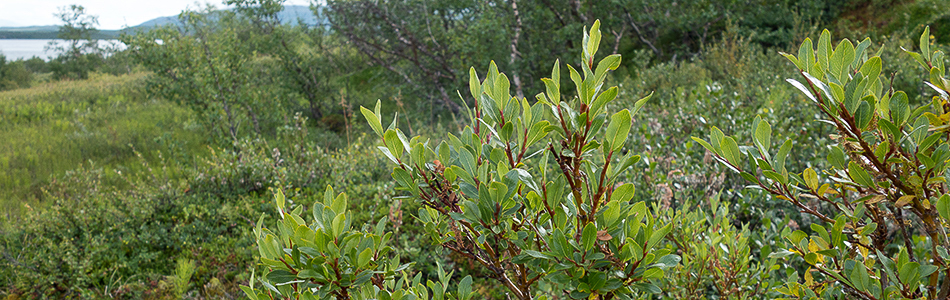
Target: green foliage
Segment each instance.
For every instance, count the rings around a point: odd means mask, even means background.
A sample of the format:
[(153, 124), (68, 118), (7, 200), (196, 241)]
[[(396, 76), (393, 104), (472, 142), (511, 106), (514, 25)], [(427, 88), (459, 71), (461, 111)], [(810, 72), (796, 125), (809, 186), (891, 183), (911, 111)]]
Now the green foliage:
[(182, 298), (189, 287), (191, 279), (194, 274), (195, 270), (195, 264), (193, 260), (180, 258), (177, 262), (175, 270), (175, 277), (174, 282), (176, 298)]
[[(607, 72), (620, 66), (620, 55), (607, 56), (595, 65), (594, 60), (601, 37), (599, 22), (595, 22), (589, 33), (585, 31), (583, 42), (585, 50), (581, 60), (582, 75), (569, 64), (570, 76), (577, 90), (577, 98), (562, 102), (560, 83), (560, 63), (556, 63), (550, 77), (543, 79), (548, 91), (538, 95), (536, 105), (509, 95), (510, 81), (492, 63), (484, 80), (478, 78), (474, 69), (470, 71), (470, 93), (476, 100), (475, 108), (468, 111), (472, 122), (462, 130), (460, 138), (452, 135), (437, 145), (417, 137), (407, 138), (394, 124), (383, 130), (378, 107), (374, 110), (360, 108), (371, 127), (384, 142), (380, 149), (397, 166), (392, 174), (400, 189), (422, 204), (416, 216), (425, 224), (426, 234), (437, 244), (488, 269), (492, 278), (506, 287), (510, 295), (519, 299), (532, 299), (537, 295), (569, 294), (572, 298), (605, 297), (628, 298), (661, 291), (653, 282), (663, 277), (664, 270), (675, 265), (680, 258), (668, 250), (656, 248), (672, 227), (657, 220), (643, 202), (631, 203), (632, 185), (615, 185), (616, 176), (640, 158), (630, 152), (621, 158), (621, 151), (631, 126), (631, 120), (649, 97), (639, 100), (632, 112), (626, 109), (609, 116), (605, 108), (616, 97), (616, 87), (603, 89)], [(544, 282), (548, 290), (539, 290), (539, 282)]]
[(60, 11), (56, 15), (64, 24), (59, 27), (57, 38), (64, 41), (65, 45), (61, 45), (56, 41), (51, 41), (47, 47), (61, 54), (49, 63), (56, 79), (87, 79), (90, 71), (95, 69), (103, 61), (103, 53), (93, 35), (97, 33), (98, 17), (87, 14), (83, 6), (74, 4), (67, 7), (60, 7)]
[(143, 73), (119, 77), (104, 75), (85, 81), (56, 82), (41, 84), (29, 89), (0, 92), (0, 139), (6, 142), (0, 144), (0, 200), (4, 212), (15, 213), (26, 203), (36, 206), (35, 200), (43, 201), (45, 197), (42, 189), (51, 179), (90, 161), (100, 167), (115, 168), (128, 173), (138, 170), (134, 149), (144, 149), (143, 154), (148, 162), (156, 162), (160, 159), (153, 150), (160, 150), (171, 159), (175, 159), (187, 164), (193, 161), (193, 157), (203, 153), (206, 142), (198, 134), (198, 129), (192, 123), (192, 113), (178, 106), (164, 101), (148, 99), (143, 92)]
[(247, 36), (234, 13), (230, 11), (216, 11), (209, 7), (200, 12), (187, 11), (178, 16), (184, 26), (176, 28), (170, 25), (133, 35), (122, 35), (121, 40), (132, 49), (134, 60), (153, 73), (149, 81), (150, 91), (165, 98), (183, 104), (196, 112), (198, 119), (216, 140), (234, 142), (251, 133), (259, 135), (265, 132), (273, 132), (286, 112), (283, 108), (289, 97), (279, 94), (267, 80), (271, 79), (270, 69), (256, 67), (268, 64), (254, 64), (259, 58), (254, 55), (254, 43), (246, 43)]
[[(176, 297), (176, 277), (175, 260), (191, 259), (196, 263), (190, 287), (183, 294), (207, 297), (222, 293), (233, 295), (242, 294), (237, 285), (246, 283), (250, 275), (247, 271), (255, 252), (248, 237), (256, 217), (263, 212), (272, 213), (267, 190), (280, 189), (288, 191), (288, 203), (311, 206), (313, 195), (322, 195), (322, 187), (331, 182), (350, 185), (356, 194), (374, 197), (389, 193), (387, 188), (376, 183), (386, 176), (385, 163), (358, 139), (350, 147), (336, 151), (328, 151), (315, 145), (316, 136), (309, 132), (304, 117), (299, 117), (280, 132), (276, 140), (244, 140), (234, 144), (234, 148), (216, 149), (203, 156), (188, 147), (180, 150), (197, 156), (178, 156), (178, 151), (158, 152), (159, 146), (149, 150), (160, 160), (150, 161), (147, 154), (133, 153), (137, 160), (117, 166), (96, 167), (88, 164), (83, 168), (52, 177), (52, 183), (41, 185), (46, 203), (17, 204), (24, 210), (16, 215), (10, 211), (0, 233), (0, 284), (3, 290), (29, 298), (95, 298), (112, 297), (164, 299)], [(357, 210), (351, 216), (351, 222), (366, 223), (388, 213), (389, 201), (362, 201), (353, 205)], [(393, 222), (406, 223), (402, 218)]]
[(778, 295), (773, 289), (783, 283), (781, 274), (775, 271), (778, 267), (776, 258), (768, 258), (772, 248), (777, 245), (782, 246), (775, 223), (768, 223), (754, 231), (747, 225), (738, 228), (732, 224), (736, 216), (729, 209), (730, 204), (720, 202), (720, 194), (716, 194), (702, 202), (695, 205), (685, 205), (674, 211), (667, 208), (663, 217), (673, 220), (674, 224), (668, 238), (682, 258), (680, 264), (669, 270), (663, 288), (671, 299), (775, 299)]
[[(870, 38), (855, 44), (846, 38), (833, 47), (830, 32), (824, 30), (816, 43), (806, 38), (796, 55), (782, 54), (799, 69), (804, 83), (793, 78), (787, 81), (806, 95), (821, 110), (822, 122), (835, 127), (835, 142), (826, 158), (831, 168), (821, 172), (808, 168), (797, 174), (786, 167), (786, 158), (794, 145), (790, 140), (770, 151), (770, 124), (758, 118), (751, 123), (756, 133), (752, 138), (754, 146), (740, 148), (734, 139), (713, 126), (709, 141), (693, 138), (714, 154), (717, 160), (745, 178), (755, 186), (791, 203), (804, 213), (819, 220), (810, 226), (811, 234), (798, 230), (783, 230), (783, 236), (789, 241), (789, 249), (773, 253), (770, 257), (794, 256), (803, 259), (807, 267), (803, 274), (790, 270), (789, 282), (777, 291), (791, 298), (820, 298), (858, 297), (866, 299), (905, 298), (943, 298), (950, 292), (943, 283), (947, 281), (946, 252), (948, 245), (945, 231), (947, 216), (940, 210), (948, 204), (944, 177), (949, 145), (944, 132), (948, 97), (943, 54), (940, 50), (930, 51), (929, 31), (925, 29), (919, 41), (920, 53), (907, 52), (931, 73), (926, 84), (938, 92), (929, 103), (912, 111), (905, 93), (886, 86), (881, 57), (869, 52)], [(892, 237), (887, 229), (897, 227), (898, 236)]]
[(148, 296), (156, 288), (134, 287), (137, 282), (147, 282), (157, 274), (171, 274), (176, 269), (172, 261), (181, 254), (200, 249), (214, 249), (214, 253), (199, 256), (195, 276), (207, 276), (206, 268), (220, 267), (224, 269), (239, 270), (246, 268), (250, 254), (249, 243), (242, 238), (247, 232), (235, 226), (246, 223), (247, 216), (259, 213), (246, 203), (231, 203), (211, 193), (185, 193), (180, 181), (167, 179), (166, 168), (161, 168), (144, 177), (125, 175), (118, 179), (128, 180), (130, 188), (120, 189), (104, 185), (109, 176), (101, 169), (82, 169), (68, 173), (48, 189), (52, 203), (46, 208), (30, 208), (17, 218), (21, 220), (45, 220), (41, 222), (13, 222), (3, 233), (0, 251), (6, 259), (2, 261), (3, 287), (32, 298), (90, 298), (123, 296), (136, 298)]
[(27, 88), (31, 86), (33, 79), (33, 75), (27, 68), (24, 61), (19, 60), (10, 62), (6, 60), (5, 56), (0, 55), (0, 91), (11, 90), (21, 88)]
[[(936, 286), (947, 278), (941, 232), (946, 221), (939, 152), (947, 119), (922, 79), (942, 89), (943, 11), (939, 1), (637, 1), (329, 1), (330, 10), (315, 6), (313, 14), (328, 16), (329, 24), (292, 27), (279, 24), (281, 0), (232, 0), (235, 10), (184, 13), (181, 25), (125, 37), (130, 50), (103, 57), (81, 55), (47, 64), (40, 59), (0, 64), (0, 87), (48, 82), (55, 71), (77, 79), (85, 68), (91, 80), (47, 84), (0, 94), (0, 190), (7, 219), (0, 227), (0, 296), (35, 298), (127, 298), (142, 299), (255, 297), (398, 298), (400, 289), (407, 298), (555, 298), (768, 299), (813, 293), (833, 298), (888, 294), (908, 298), (942, 298)], [(816, 77), (835, 95), (832, 77), (844, 90), (867, 72), (881, 74), (881, 93), (834, 107), (851, 115), (832, 119), (817, 105), (804, 105), (797, 87), (778, 81), (791, 76), (795, 60), (811, 56), (811, 65), (828, 63)], [(847, 44), (838, 46), (814, 32), (818, 25), (842, 29), (846, 36), (872, 35), (887, 46), (870, 44), (863, 53), (887, 58), (878, 67), (830, 63), (848, 57)], [(456, 122), (436, 122), (456, 102), (452, 91), (468, 84), (467, 130)], [(860, 148), (862, 140), (914, 191), (914, 196), (890, 185)], [(812, 54), (790, 60), (770, 54), (812, 34)], [(597, 16), (612, 30), (602, 35), (589, 31), (581, 42), (571, 37)], [(578, 56), (583, 62), (567, 65), (566, 86), (548, 64), (558, 58)], [(862, 130), (856, 137), (813, 121), (816, 115), (832, 123), (842, 120)], [(382, 98), (375, 110), (360, 110), (371, 126), (354, 125), (352, 107)], [(716, 133), (718, 153), (689, 138), (698, 131)], [(784, 197), (768, 197), (769, 189), (744, 189), (747, 176), (768, 187), (786, 187)], [(347, 191), (345, 206), (324, 192), (328, 182)], [(278, 243), (275, 255), (260, 259), (269, 235)], [(484, 78), (466, 70), (495, 58)], [(897, 130), (883, 129), (881, 120), (907, 119)], [(924, 48), (918, 60), (898, 48)], [(939, 72), (910, 75), (917, 64)], [(350, 225), (345, 232), (334, 232), (333, 219)], [(833, 220), (796, 212), (804, 206)], [(529, 91), (544, 91), (536, 101), (520, 96)], [(923, 43), (917, 38), (926, 29), (936, 40)], [(117, 77), (95, 73), (126, 74), (138, 68), (149, 72)], [(284, 207), (274, 205), (272, 193), (283, 194)], [(317, 245), (316, 236), (341, 238)], [(381, 117), (399, 111), (391, 125)], [(856, 59), (862, 43), (850, 43)], [(841, 145), (826, 156), (828, 142)], [(381, 139), (369, 143), (363, 132)]]
[[(339, 133), (344, 125), (348, 131), (349, 124), (338, 124), (338, 117), (347, 118), (351, 113), (347, 97), (354, 94), (358, 97), (369, 96), (362, 88), (360, 93), (347, 94), (347, 89), (355, 88), (347, 82), (359, 69), (353, 66), (364, 64), (361, 57), (338, 36), (331, 33), (326, 26), (299, 24), (293, 26), (281, 25), (280, 14), (283, 8), (283, 0), (227, 0), (226, 4), (235, 5), (239, 16), (248, 23), (249, 39), (244, 42), (254, 44), (257, 51), (274, 58), (269, 64), (280, 67), (280, 71), (272, 72), (272, 76), (280, 76), (274, 80), (289, 92), (305, 99), (310, 118)], [(340, 103), (344, 110), (342, 114), (335, 113), (333, 108), (337, 95), (340, 99)], [(315, 5), (312, 13), (320, 19), (324, 11)], [(377, 80), (376, 84), (383, 85), (381, 80)]]
[(310, 211), (314, 220), (308, 224), (301, 216), (304, 206), (288, 207), (284, 194), (279, 189), (275, 195), (275, 204), (281, 219), (276, 226), (276, 233), (259, 225), (254, 231), (262, 263), (267, 270), (260, 277), (261, 290), (254, 289), (257, 282), (252, 274), (249, 286), (241, 286), (250, 299), (267, 299), (282, 298), (307, 299), (429, 299), (430, 290), (433, 299), (454, 299), (463, 300), (471, 298), (471, 277), (463, 278), (456, 292), (447, 292), (448, 286), (447, 280), (452, 277), (452, 272), (446, 274), (440, 270), (439, 282), (428, 281), (423, 286), (420, 276), (410, 277), (406, 271), (412, 264), (399, 264), (398, 257), (391, 260), (387, 258), (392, 249), (389, 245), (393, 232), (386, 232), (386, 220), (381, 220), (374, 228), (366, 224), (359, 230), (353, 230), (353, 218), (348, 212), (348, 199), (345, 193), (337, 194), (328, 186), (322, 201), (316, 201)]
[(41, 73), (45, 73), (49, 72), (49, 68), (46, 61), (39, 57), (35, 56), (34, 57), (24, 60), (24, 65), (27, 70), (31, 72), (36, 74)]

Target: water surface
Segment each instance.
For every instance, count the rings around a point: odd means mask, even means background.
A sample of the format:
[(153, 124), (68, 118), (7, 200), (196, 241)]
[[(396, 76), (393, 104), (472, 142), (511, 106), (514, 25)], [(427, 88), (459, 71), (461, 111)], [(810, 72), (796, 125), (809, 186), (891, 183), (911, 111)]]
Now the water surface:
[[(46, 47), (52, 42), (63, 43), (63, 40), (45, 39), (0, 39), (0, 54), (4, 55), (7, 61), (11, 61), (19, 59), (28, 59), (34, 57), (38, 57), (47, 60), (59, 54), (53, 50), (46, 51)], [(119, 49), (125, 49), (124, 45), (116, 40), (99, 40), (99, 46), (102, 48), (109, 48), (116, 47)]]
[(57, 40), (43, 39), (0, 39), (0, 54), (4, 55), (8, 61), (20, 59), (28, 59), (36, 56), (48, 61), (50, 56), (55, 56), (56, 54), (51, 49), (48, 53), (45, 48), (51, 41), (55, 41)]

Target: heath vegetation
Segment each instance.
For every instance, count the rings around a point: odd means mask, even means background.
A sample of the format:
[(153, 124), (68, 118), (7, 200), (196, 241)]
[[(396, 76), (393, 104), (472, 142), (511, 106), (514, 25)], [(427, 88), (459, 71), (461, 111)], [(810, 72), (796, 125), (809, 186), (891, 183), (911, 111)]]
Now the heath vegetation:
[(950, 81), (945, 73), (950, 14), (944, 1), (834, 0), (784, 1), (320, 1), (311, 5), (312, 20), (285, 20), (283, 0), (227, 0), (225, 10), (209, 6), (182, 12), (174, 23), (121, 35), (124, 50), (109, 49), (97, 41), (95, 14), (78, 5), (61, 8), (63, 57), (11, 61), (0, 55), (0, 229), (0, 296), (10, 299), (83, 298), (170, 299), (944, 299), (950, 295), (950, 199), (945, 172), (950, 160)]

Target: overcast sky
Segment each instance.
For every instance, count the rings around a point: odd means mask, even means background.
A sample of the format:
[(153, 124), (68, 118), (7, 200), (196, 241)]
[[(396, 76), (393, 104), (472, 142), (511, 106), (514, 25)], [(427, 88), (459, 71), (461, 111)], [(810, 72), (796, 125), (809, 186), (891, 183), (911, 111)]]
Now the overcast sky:
[[(210, 1), (202, 0), (200, 5), (193, 0), (30, 0), (0, 0), (0, 27), (9, 26), (57, 25), (62, 24), (54, 15), (60, 7), (76, 4), (84, 6), (88, 14), (98, 16), (99, 24), (98, 28), (107, 30), (120, 29), (126, 26), (134, 26), (158, 17), (176, 15), (186, 8), (194, 8), (202, 6), (206, 3), (211, 3), (218, 7), (223, 7), (222, 1), (216, 0)], [(284, 5), (309, 5), (310, 0), (287, 0)]]

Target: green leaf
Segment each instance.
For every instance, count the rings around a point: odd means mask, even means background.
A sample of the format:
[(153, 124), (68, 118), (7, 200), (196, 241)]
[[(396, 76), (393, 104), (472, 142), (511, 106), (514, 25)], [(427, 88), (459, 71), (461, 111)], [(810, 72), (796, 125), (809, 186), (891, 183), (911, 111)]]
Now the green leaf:
[(791, 233), (788, 237), (788, 238), (792, 243), (797, 245), (800, 244), (803, 239), (807, 238), (808, 235), (803, 231), (799, 230), (795, 230), (795, 231)]
[(780, 51), (779, 54), (785, 57), (791, 62), (798, 68), (800, 69), (800, 70), (805, 68), (803, 66), (799, 59), (797, 59), (794, 55), (786, 53)]
[(817, 62), (820, 69), (816, 70), (821, 73), (829, 68), (829, 60), (830, 52), (832, 52), (831, 43), (831, 36), (830, 32), (826, 29), (821, 32), (817, 46)]
[(240, 289), (246, 294), (249, 299), (253, 300), (257, 300), (259, 299), (257, 294), (251, 287), (247, 286), (240, 286)]
[(770, 144), (771, 133), (772, 133), (771, 127), (768, 122), (763, 120), (759, 122), (757, 127), (755, 131), (754, 141), (762, 154), (767, 155), (769, 150)]
[(839, 147), (833, 146), (829, 152), (827, 158), (828, 162), (837, 169), (842, 170), (848, 167), (846, 163), (847, 159), (845, 158), (844, 151)]
[(578, 97), (583, 100), (582, 102), (586, 103), (588, 96), (586, 95), (586, 91), (583, 87), (583, 81), (579, 73), (569, 64), (567, 64), (570, 75), (571, 80), (574, 82), (576, 89)]
[(860, 73), (867, 77), (869, 80), (873, 80), (877, 79), (880, 75), (882, 68), (882, 61), (880, 57), (876, 56), (867, 60), (862, 66), (860, 70)]
[(691, 137), (691, 139), (697, 142), (703, 146), (706, 149), (713, 153), (716, 153), (716, 150), (714, 150), (712, 145), (711, 145), (706, 141), (702, 139), (695, 137)]
[(811, 100), (816, 103), (818, 103), (817, 99), (816, 99), (815, 95), (812, 94), (810, 90), (801, 83), (798, 81), (794, 79), (786, 79), (787, 83), (788, 82), (798, 89), (804, 94)]
[(384, 140), (386, 148), (389, 150), (391, 155), (398, 160), (401, 156), (404, 148), (401, 140), (396, 130), (387, 130), (384, 134)]
[(945, 220), (950, 220), (950, 195), (944, 194), (937, 200), (936, 207), (941, 217)]
[(802, 66), (801, 71), (808, 72), (813, 72), (815, 62), (815, 58), (813, 44), (812, 40), (810, 38), (806, 38), (802, 43), (799, 49), (798, 58)]
[(611, 116), (611, 120), (608, 126), (605, 139), (608, 141), (611, 148), (610, 151), (616, 151), (622, 148), (631, 128), (632, 120), (630, 113), (627, 109), (625, 109)]
[(533, 250), (529, 250), (527, 249), (523, 251), (530, 256), (535, 258), (546, 259), (552, 259), (552, 257), (551, 256), (541, 252)]
[(872, 44), (870, 38), (866, 38), (860, 42), (856, 48), (854, 58), (851, 64), (851, 68), (858, 69), (859, 65), (864, 58), (866, 49)]
[(369, 262), (372, 258), (373, 257), (373, 253), (372, 249), (368, 248), (366, 248), (359, 254), (358, 259), (358, 265), (357, 263), (358, 268), (364, 268)]
[(660, 228), (653, 232), (653, 234), (649, 237), (649, 241), (645, 250), (646, 251), (655, 247), (672, 229), (672, 222)]
[(620, 66), (621, 62), (621, 55), (617, 54), (613, 54), (606, 57), (601, 60), (597, 65), (595, 73), (595, 77), (598, 81), (602, 81), (608, 70), (616, 70)]
[(652, 98), (654, 92), (651, 92), (650, 94), (642, 98), (635, 102), (634, 109), (632, 113), (631, 112), (631, 116), (635, 116), (642, 108), (650, 98)]
[[(861, 130), (866, 130), (872, 119), (873, 115), (873, 109), (868, 101), (860, 101), (859, 105), (857, 109), (854, 113), (855, 121)], [(873, 101), (873, 96), (869, 96), (866, 98), (871, 98)]]
[[(601, 38), (600, 27), (600, 21), (598, 18), (590, 28), (589, 35), (585, 34), (586, 40), (585, 38), (586, 46), (584, 49), (585, 59), (592, 59), (598, 50), (599, 44)], [(583, 62), (587, 64), (591, 62)]]
[(923, 58), (920, 53), (913, 52), (906, 49), (902, 47), (899, 47), (908, 54), (924, 68), (928, 68), (927, 62)]
[(470, 274), (461, 280), (458, 285), (457, 291), (459, 299), (462, 300), (468, 299), (472, 297), (471, 287), (473, 280)]
[(783, 184), (787, 184), (788, 179), (784, 176), (774, 171), (768, 170), (762, 170), (763, 174), (764, 175), (768, 178), (776, 182)]
[(855, 288), (860, 291), (867, 291), (870, 286), (870, 278), (864, 265), (858, 262), (853, 262), (855, 263), (854, 268), (849, 276), (852, 283)]
[[(383, 131), (381, 123), (380, 117), (368, 109), (364, 107), (360, 106), (361, 113), (363, 114), (364, 118), (368, 121), (370, 126), (379, 137), (383, 137)], [(379, 99), (377, 102), (377, 106), (379, 106)]]
[(601, 109), (609, 102), (615, 99), (618, 93), (618, 88), (615, 86), (609, 88), (605, 91), (599, 94), (591, 106), (590, 115), (595, 116), (599, 114)]
[(649, 292), (654, 294), (658, 294), (662, 293), (662, 290), (654, 284), (646, 282), (639, 282), (632, 285), (639, 290)]
[(921, 52), (921, 54), (926, 61), (931, 61), (930, 42), (930, 31), (929, 26), (926, 26), (919, 40), (919, 45)]
[(333, 219), (332, 224), (332, 231), (333, 229), (332, 235), (336, 237), (338, 237), (342, 234), (344, 229), (345, 219), (346, 219), (345, 214), (341, 213), (340, 213)]
[(611, 196), (611, 200), (613, 201), (626, 202), (632, 199), (634, 195), (635, 191), (634, 185), (630, 183), (626, 183), (615, 189)]
[(344, 193), (340, 193), (333, 201), (331, 205), (331, 210), (332, 210), (336, 213), (342, 213), (346, 211), (348, 203), (346, 194)]
[(546, 78), (542, 78), (542, 82), (544, 82), (546, 89), (547, 94), (552, 105), (555, 105), (561, 101), (560, 93), (559, 60), (556, 60), (552, 69), (551, 79)]
[(848, 172), (852, 180), (856, 183), (866, 187), (874, 187), (874, 181), (865, 169), (853, 161), (850, 161), (848, 165)]
[(791, 255), (796, 254), (786, 249), (781, 249), (781, 250), (773, 252), (768, 255), (769, 258), (784, 258)]
[(592, 223), (588, 223), (584, 228), (581, 238), (582, 238), (582, 245), (586, 251), (590, 251), (595, 244), (597, 236), (597, 230), (596, 226)]
[(297, 280), (297, 276), (286, 270), (278, 269), (274, 270), (267, 274), (266, 279), (276, 285), (280, 285), (288, 282)]
[(843, 82), (848, 79), (849, 68), (854, 59), (855, 54), (853, 45), (849, 40), (845, 39), (838, 44), (832, 56), (830, 64), (832, 74), (839, 79), (838, 80)]
[(908, 262), (899, 267), (899, 279), (905, 286), (910, 287), (916, 287), (917, 283), (921, 276), (919, 272), (920, 265), (916, 262)]
[(482, 91), (481, 85), (478, 78), (477, 73), (474, 67), (470, 67), (470, 78), (469, 82), (470, 88), (470, 92), (473, 98), (477, 100)]
[(727, 161), (736, 166), (741, 166), (741, 154), (739, 150), (738, 145), (732, 137), (728, 136), (722, 140), (721, 145), (722, 154)]
[(511, 98), (510, 93), (510, 82), (505, 74), (499, 74), (494, 83), (492, 88), (493, 90), (493, 99), (494, 99), (498, 109), (504, 109)]
[(664, 272), (662, 269), (655, 267), (646, 270), (642, 276), (642, 278), (647, 280), (654, 279), (660, 279), (664, 277)]
[(277, 205), (279, 215), (282, 219), (284, 218), (285, 210), (285, 196), (282, 191), (281, 189), (278, 189), (274, 196), (276, 207)]
[(669, 254), (663, 256), (656, 260), (656, 262), (652, 265), (661, 268), (667, 268), (674, 267), (678, 265), (682, 259), (679, 255), (673, 254)]
[(920, 152), (924, 152), (930, 149), (930, 147), (934, 145), (944, 134), (945, 133), (939, 132), (931, 135), (926, 138), (922, 141), (918, 147), (917, 151), (920, 153)]

